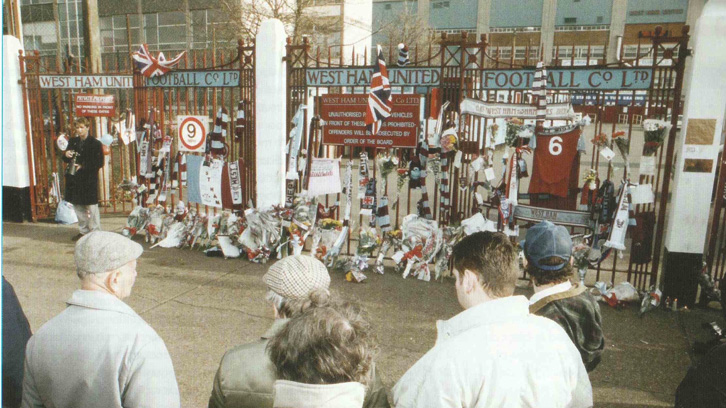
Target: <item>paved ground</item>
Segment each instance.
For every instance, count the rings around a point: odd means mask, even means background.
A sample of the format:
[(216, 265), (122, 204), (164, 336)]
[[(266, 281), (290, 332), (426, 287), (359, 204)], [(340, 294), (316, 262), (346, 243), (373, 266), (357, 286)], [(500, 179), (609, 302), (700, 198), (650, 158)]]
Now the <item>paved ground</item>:
[[(216, 368), (225, 350), (235, 345), (257, 339), (272, 322), (272, 312), (264, 301), (265, 288), (260, 279), (267, 267), (243, 261), (206, 257), (200, 252), (183, 249), (156, 249), (146, 250), (139, 263), (139, 276), (133, 293), (128, 302), (165, 340), (175, 366), (184, 408), (205, 407)], [(688, 343), (706, 334), (700, 327), (702, 322), (717, 320), (723, 325), (718, 313), (711, 311), (672, 312), (656, 311), (639, 320), (636, 308), (616, 310), (604, 306), (603, 313), (607, 344), (602, 363), (591, 375), (597, 407), (672, 407), (674, 391), (691, 362)], [(381, 275), (370, 274), (365, 284), (346, 283), (342, 276), (333, 276), (332, 289), (348, 298), (358, 299), (370, 310), (381, 348), (378, 364), (386, 385), (392, 386), (415, 361), (434, 344), (435, 336), (435, 320), (447, 318), (459, 312), (452, 281), (430, 282), (403, 279), (396, 273)], [(73, 265), (71, 236), (76, 233), (76, 228), (45, 223), (29, 224), (3, 223), (3, 272), (13, 285), (34, 331), (62, 310), (65, 301), (78, 284)], [(119, 231), (125, 220), (118, 217), (104, 217), (102, 223), (107, 230)]]

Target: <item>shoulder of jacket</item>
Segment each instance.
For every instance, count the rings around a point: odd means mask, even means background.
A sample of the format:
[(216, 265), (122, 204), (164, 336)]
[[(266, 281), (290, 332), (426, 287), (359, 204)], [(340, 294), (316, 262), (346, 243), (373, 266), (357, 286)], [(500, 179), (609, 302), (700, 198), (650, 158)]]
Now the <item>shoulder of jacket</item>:
[(222, 359), (221, 365), (224, 366), (241, 362), (248, 363), (254, 359), (264, 357), (268, 361), (266, 350), (266, 348), (269, 341), (265, 339), (236, 346), (226, 351)]

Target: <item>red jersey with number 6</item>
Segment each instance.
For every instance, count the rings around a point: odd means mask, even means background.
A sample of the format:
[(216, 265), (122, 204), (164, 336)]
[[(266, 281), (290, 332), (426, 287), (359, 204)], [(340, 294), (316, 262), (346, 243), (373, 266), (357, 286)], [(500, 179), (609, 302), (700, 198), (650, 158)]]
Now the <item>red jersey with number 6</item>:
[(538, 132), (536, 142), (533, 161), (533, 173), (531, 177), (529, 188), (529, 194), (548, 194), (561, 197), (567, 197), (569, 192), (571, 174), (577, 177), (577, 172), (572, 171), (575, 164), (578, 152), (578, 141), (582, 130), (577, 125), (573, 128), (569, 127), (564, 129)]

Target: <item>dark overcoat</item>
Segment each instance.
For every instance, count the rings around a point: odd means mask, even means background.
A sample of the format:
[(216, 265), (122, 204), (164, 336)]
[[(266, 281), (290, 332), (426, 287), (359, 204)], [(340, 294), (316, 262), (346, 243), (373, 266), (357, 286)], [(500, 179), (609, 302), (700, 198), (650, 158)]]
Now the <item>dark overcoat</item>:
[[(85, 141), (78, 137), (71, 138), (67, 150), (72, 150), (80, 153), (76, 161), (82, 167), (73, 175), (66, 174), (66, 195), (65, 200), (72, 204), (83, 205), (89, 205), (98, 204), (98, 176), (100, 168), (104, 166), (104, 156), (101, 142), (95, 138), (88, 136)], [(70, 163), (72, 159), (67, 158), (64, 153), (63, 159), (66, 163)]]

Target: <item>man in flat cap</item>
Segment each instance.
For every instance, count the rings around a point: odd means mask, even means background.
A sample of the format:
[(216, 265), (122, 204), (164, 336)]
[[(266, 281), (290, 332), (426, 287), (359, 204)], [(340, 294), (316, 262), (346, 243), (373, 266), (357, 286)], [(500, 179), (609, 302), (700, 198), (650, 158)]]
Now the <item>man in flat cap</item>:
[[(312, 308), (328, 306), (330, 299), (328, 290), (330, 283), (330, 276), (324, 264), (311, 256), (303, 255), (287, 256), (272, 265), (262, 278), (268, 289), (266, 297), (273, 309), (275, 320), (270, 328), (259, 341), (234, 347), (226, 352), (214, 379), (212, 394), (209, 401), (209, 408), (272, 408), (274, 400), (273, 395), (273, 386), (276, 380), (276, 369), (266, 349), (270, 338), (280, 332), (290, 319)], [(387, 394), (378, 373), (373, 367), (363, 407), (368, 408), (389, 408)]]
[(81, 282), (81, 289), (75, 291), (67, 302), (68, 308), (45, 324), (31, 337), (26, 349), (22, 407), (90, 408), (103, 407), (130, 407), (178, 408), (180, 404), (179, 392), (171, 359), (163, 341), (155, 331), (122, 300), (129, 296), (136, 279), (137, 260), (144, 250), (140, 245), (116, 233), (96, 231), (84, 235), (77, 243), (75, 249), (76, 270)]

